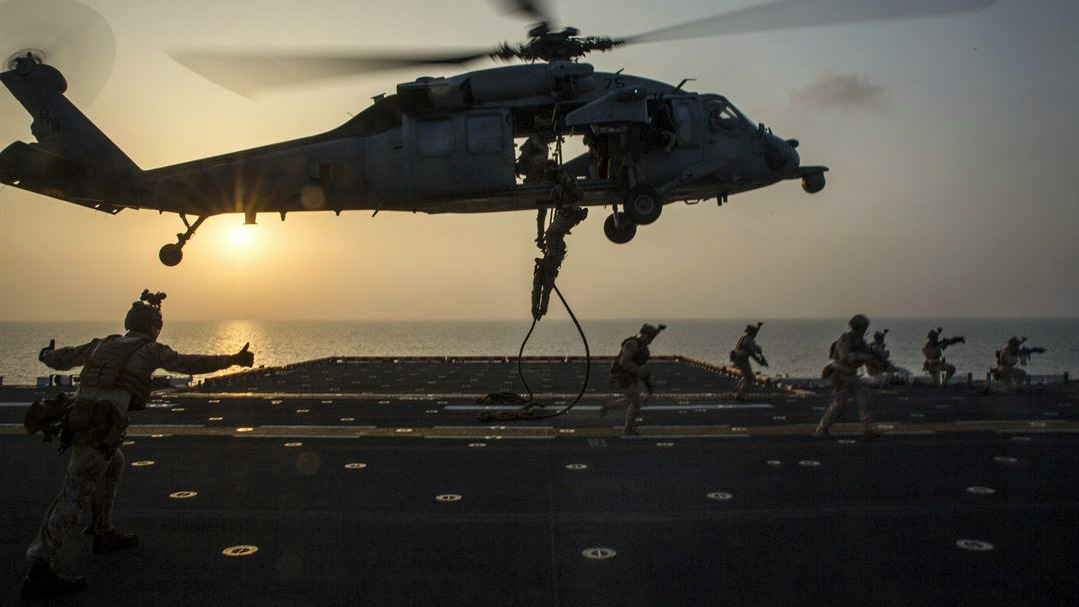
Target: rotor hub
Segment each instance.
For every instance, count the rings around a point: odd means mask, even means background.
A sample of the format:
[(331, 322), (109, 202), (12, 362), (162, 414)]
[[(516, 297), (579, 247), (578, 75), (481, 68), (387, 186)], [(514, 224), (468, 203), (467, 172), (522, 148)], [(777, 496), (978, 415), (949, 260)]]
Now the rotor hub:
[(18, 51), (12, 54), (4, 61), (4, 71), (17, 69), (23, 61), (28, 60), (32, 61), (37, 64), (45, 64), (46, 56), (45, 52), (41, 50), (31, 48), (27, 48)]

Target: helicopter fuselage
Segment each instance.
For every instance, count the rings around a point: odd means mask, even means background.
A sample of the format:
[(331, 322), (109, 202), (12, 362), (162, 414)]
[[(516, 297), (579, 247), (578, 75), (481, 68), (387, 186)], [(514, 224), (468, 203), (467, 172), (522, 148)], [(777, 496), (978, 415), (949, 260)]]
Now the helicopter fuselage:
[[(0, 154), (0, 182), (114, 214), (124, 208), (144, 208), (200, 217), (242, 212), (249, 223), (259, 214), (308, 211), (389, 210), (434, 213), (476, 213), (544, 208), (559, 205), (546, 178), (521, 179), (517, 140), (533, 137), (556, 146), (548, 175), (564, 171), (575, 180), (581, 205), (621, 205), (631, 224), (652, 223), (667, 202), (727, 197), (789, 179), (801, 179), (807, 192), (820, 191), (826, 167), (801, 167), (794, 140), (783, 141), (761, 125), (754, 125), (721, 95), (692, 93), (675, 86), (627, 74), (595, 72), (590, 64), (562, 61), (492, 68), (445, 78), (422, 78), (397, 86), (397, 94), (376, 97), (373, 105), (336, 129), (314, 136), (145, 171), (138, 168), (61, 94), (67, 85), (56, 69), (28, 61), (0, 77), (34, 118), (35, 144), (13, 143)], [(562, 156), (575, 140), (585, 152), (571, 159)], [(177, 253), (196, 228), (190, 226), (175, 247)]]

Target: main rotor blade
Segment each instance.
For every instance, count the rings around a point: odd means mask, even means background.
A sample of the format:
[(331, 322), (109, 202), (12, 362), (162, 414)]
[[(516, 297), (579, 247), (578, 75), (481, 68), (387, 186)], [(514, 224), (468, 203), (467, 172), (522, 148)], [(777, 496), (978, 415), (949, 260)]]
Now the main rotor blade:
[(314, 82), (320, 80), (352, 75), (427, 65), (458, 65), (490, 56), (495, 50), (488, 49), (479, 51), (424, 55), (364, 55), (341, 53), (310, 53), (282, 54), (250, 52), (202, 52), (179, 50), (168, 52), (173, 59), (202, 76), (224, 87), (246, 96), (271, 88)]
[(501, 4), (506, 12), (520, 14), (539, 22), (552, 23), (551, 13), (549, 9), (548, 4), (545, 0), (499, 0), (498, 3)]
[(994, 4), (997, 0), (778, 0), (769, 3), (733, 11), (683, 24), (663, 28), (621, 39), (625, 43), (641, 43), (782, 29), (809, 26), (878, 21), (965, 13), (982, 9)]

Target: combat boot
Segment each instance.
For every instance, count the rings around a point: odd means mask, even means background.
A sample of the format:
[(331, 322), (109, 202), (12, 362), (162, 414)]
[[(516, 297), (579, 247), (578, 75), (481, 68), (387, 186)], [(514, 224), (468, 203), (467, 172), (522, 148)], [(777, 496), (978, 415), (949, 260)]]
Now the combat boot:
[(86, 583), (83, 577), (67, 577), (56, 572), (47, 562), (37, 561), (32, 566), (30, 571), (24, 578), (21, 590), (21, 597), (25, 599), (42, 598), (79, 591), (86, 588)]
[(100, 554), (112, 551), (133, 547), (137, 545), (137, 535), (133, 533), (124, 533), (111, 529), (103, 533), (94, 535), (93, 550), (93, 554)]

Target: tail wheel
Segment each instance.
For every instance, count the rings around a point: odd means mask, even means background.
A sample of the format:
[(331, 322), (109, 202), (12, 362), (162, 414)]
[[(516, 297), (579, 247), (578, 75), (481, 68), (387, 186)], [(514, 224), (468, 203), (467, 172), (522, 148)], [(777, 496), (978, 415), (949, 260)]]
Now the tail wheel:
[(658, 219), (662, 211), (662, 197), (654, 188), (645, 184), (641, 184), (629, 190), (626, 195), (623, 207), (627, 216), (637, 225), (649, 225)]
[(627, 243), (634, 238), (637, 230), (637, 224), (628, 217), (626, 213), (613, 213), (607, 217), (604, 223), (604, 233), (609, 240), (617, 244), (623, 244)]

